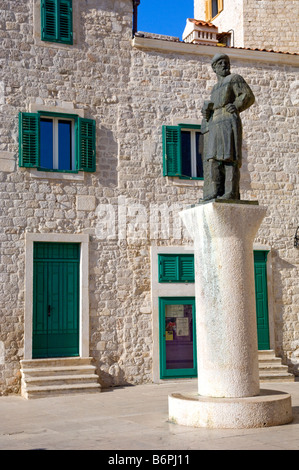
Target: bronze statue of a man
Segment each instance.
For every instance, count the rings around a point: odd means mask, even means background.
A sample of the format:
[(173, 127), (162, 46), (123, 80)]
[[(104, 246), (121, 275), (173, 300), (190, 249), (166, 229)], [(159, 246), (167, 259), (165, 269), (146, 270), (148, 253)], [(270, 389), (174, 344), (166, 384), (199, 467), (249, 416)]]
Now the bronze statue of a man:
[(204, 180), (203, 200), (209, 200), (217, 198), (226, 199), (240, 199), (239, 185), (240, 179), (240, 168), (242, 164), (242, 125), (240, 117), (240, 113), (251, 106), (255, 100), (252, 90), (241, 76), (237, 74), (231, 74), (229, 57), (225, 54), (220, 53), (215, 55), (212, 60), (212, 67), (217, 76), (217, 83), (212, 90), (210, 101), (205, 102), (202, 111), (203, 118), (202, 127), (202, 132), (204, 135)]

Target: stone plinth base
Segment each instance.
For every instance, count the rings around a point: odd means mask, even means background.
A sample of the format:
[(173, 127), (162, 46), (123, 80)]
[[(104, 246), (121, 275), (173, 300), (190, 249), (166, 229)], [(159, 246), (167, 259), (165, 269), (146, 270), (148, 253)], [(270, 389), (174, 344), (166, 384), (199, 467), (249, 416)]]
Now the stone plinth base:
[(174, 393), (169, 396), (169, 420), (174, 423), (192, 427), (219, 428), (252, 428), (276, 426), (286, 424), (292, 422), (292, 417), (291, 396), (287, 393), (265, 389), (260, 391), (259, 396), (239, 398), (224, 398), (204, 397), (194, 393), (183, 393), (185, 394)]

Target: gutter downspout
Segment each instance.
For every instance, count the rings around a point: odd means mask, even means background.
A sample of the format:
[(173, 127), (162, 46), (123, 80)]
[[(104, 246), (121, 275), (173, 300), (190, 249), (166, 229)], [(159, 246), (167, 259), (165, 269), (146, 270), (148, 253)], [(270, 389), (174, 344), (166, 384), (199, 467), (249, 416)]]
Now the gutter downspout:
[(132, 33), (132, 37), (133, 39), (137, 31), (137, 23), (138, 17), (137, 10), (141, 0), (132, 0), (133, 4), (133, 22)]

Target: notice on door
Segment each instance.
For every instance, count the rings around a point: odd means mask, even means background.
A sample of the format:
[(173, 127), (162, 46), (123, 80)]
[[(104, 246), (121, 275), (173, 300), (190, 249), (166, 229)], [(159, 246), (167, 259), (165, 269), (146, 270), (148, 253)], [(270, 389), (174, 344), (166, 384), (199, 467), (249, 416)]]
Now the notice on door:
[(166, 317), (184, 317), (184, 310), (185, 306), (181, 304), (174, 304), (172, 305), (166, 305)]
[(173, 331), (166, 331), (165, 334), (165, 339), (169, 341), (169, 340), (173, 340)]
[(176, 332), (177, 336), (188, 336), (189, 334), (189, 319), (188, 317), (184, 317), (182, 318), (177, 318), (176, 321)]

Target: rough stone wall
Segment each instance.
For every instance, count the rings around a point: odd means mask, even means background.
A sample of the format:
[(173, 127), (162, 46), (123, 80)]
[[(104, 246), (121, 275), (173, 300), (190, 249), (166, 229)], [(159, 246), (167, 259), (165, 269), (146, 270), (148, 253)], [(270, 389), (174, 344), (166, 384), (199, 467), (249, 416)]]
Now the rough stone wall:
[[(33, 34), (33, 2), (29, 1), (16, 3), (7, 1), (1, 3), (0, 80), (1, 84), (0, 111), (1, 254), (0, 283), (1, 318), (0, 331), (0, 384), (2, 393), (17, 392), (19, 388), (19, 360), (23, 358), (24, 327), (25, 232), (48, 233), (90, 233), (90, 353), (95, 359), (103, 386), (145, 382), (152, 380), (152, 332), (157, 326), (152, 324), (150, 245), (182, 245), (190, 242), (177, 233), (177, 209), (197, 202), (202, 194), (202, 187), (162, 176), (162, 124), (172, 124), (173, 119), (201, 121), (200, 111), (203, 101), (208, 98), (215, 79), (209, 63), (210, 57), (133, 49), (131, 45), (131, 1), (104, 1), (88, 0), (81, 3), (79, 34), (75, 46), (53, 47), (37, 44)], [(244, 113), (244, 163), (242, 171), (242, 197), (257, 199), (268, 206), (269, 211), (256, 240), (273, 246), (273, 294), (275, 302), (276, 348), (286, 361), (299, 347), (299, 332), (298, 285), (299, 253), (292, 245), (295, 229), (298, 223), (296, 212), (298, 205), (298, 154), (297, 129), (298, 101), (294, 85), (298, 68), (240, 61), (232, 64), (233, 71), (240, 72), (252, 87), (257, 99), (256, 104)], [(29, 110), (31, 104), (82, 110), (97, 122), (97, 172), (84, 175), (84, 180), (38, 177), (27, 170), (18, 167), (18, 112)], [(114, 226), (107, 233), (107, 210)]]
[(244, 47), (265, 49), (286, 52), (298, 53), (299, 48), (298, 35), (298, 27), (299, 5), (298, 0), (244, 0)]
[[(119, 294), (111, 276), (122, 276), (113, 261), (126, 259), (126, 253), (115, 244), (99, 245), (92, 237), (96, 223), (96, 206), (107, 201), (113, 204), (113, 196), (117, 198), (119, 142), (122, 142), (121, 122), (126, 117), (121, 115), (121, 102), (127, 102), (127, 84), (129, 79), (132, 18), (132, 0), (119, 1), (109, 0), (102, 1), (90, 0), (79, 2), (80, 10), (75, 27), (76, 39), (74, 46), (61, 46), (48, 43), (42, 44), (35, 38), (34, 10), (35, 2), (28, 0), (23, 2), (1, 1), (0, 80), (1, 85), (0, 112), (0, 124), (1, 234), (1, 277), (0, 376), (1, 388), (5, 393), (17, 391), (19, 387), (19, 360), (23, 358), (24, 338), (24, 300), (25, 232), (60, 233), (72, 233), (91, 232), (91, 250), (98, 250), (99, 259), (91, 258), (90, 276), (91, 280), (91, 327), (92, 349), (100, 350), (102, 343), (98, 344), (100, 340), (107, 341), (103, 355), (105, 365), (107, 353), (112, 364), (115, 346), (110, 343), (116, 339), (115, 333), (108, 333), (110, 323), (116, 329), (115, 308)], [(71, 114), (73, 108), (85, 111), (85, 116), (97, 120), (97, 173), (85, 175), (84, 180), (34, 177), (29, 170), (18, 168), (18, 111), (29, 111), (31, 105), (67, 108)], [(81, 196), (89, 196), (94, 201), (92, 205), (80, 205)], [(100, 326), (103, 336), (94, 333)], [(102, 273), (97, 277), (97, 269)], [(123, 310), (121, 316), (127, 313)]]

